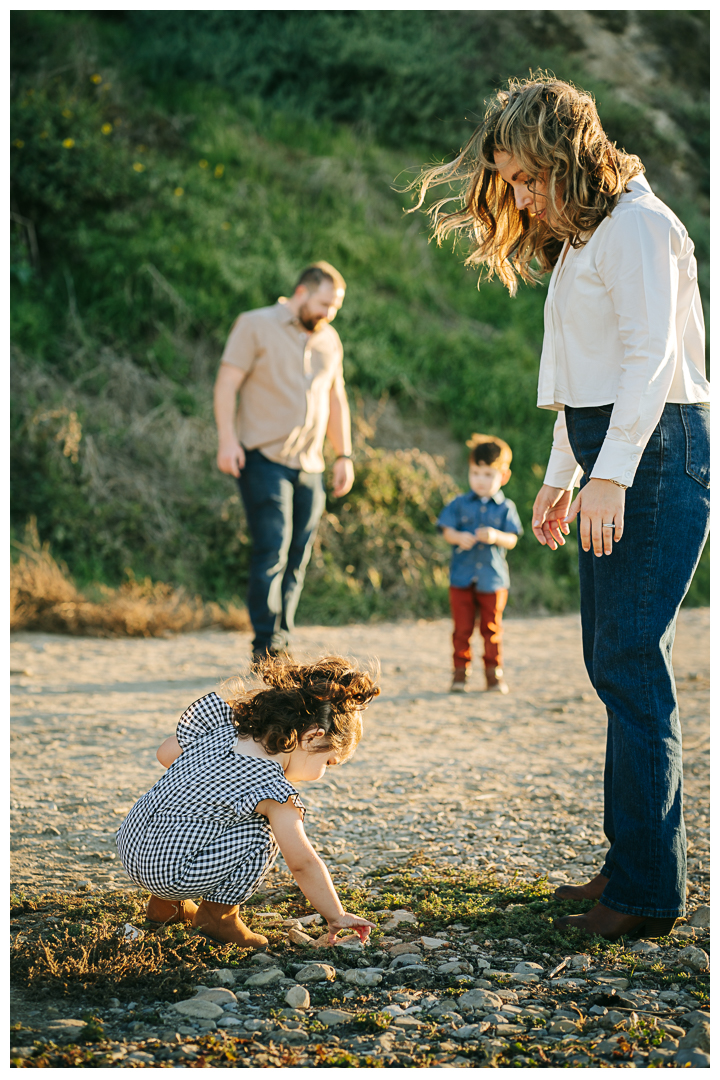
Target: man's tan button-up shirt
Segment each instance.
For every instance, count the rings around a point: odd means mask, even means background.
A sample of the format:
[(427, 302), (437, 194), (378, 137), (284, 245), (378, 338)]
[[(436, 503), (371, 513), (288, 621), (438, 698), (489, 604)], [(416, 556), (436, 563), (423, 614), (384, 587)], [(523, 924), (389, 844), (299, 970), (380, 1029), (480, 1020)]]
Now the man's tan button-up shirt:
[(245, 374), (239, 391), (238, 430), (239, 441), (247, 449), (258, 449), (269, 459), (287, 466), (313, 473), (324, 471), (323, 447), (328, 422), (330, 392), (333, 386), (343, 387), (342, 347), (338, 334), (329, 324), (324, 324), (314, 333), (308, 333), (282, 301), (274, 305), (246, 312), (236, 320), (225, 347), (221, 362), (241, 369)]

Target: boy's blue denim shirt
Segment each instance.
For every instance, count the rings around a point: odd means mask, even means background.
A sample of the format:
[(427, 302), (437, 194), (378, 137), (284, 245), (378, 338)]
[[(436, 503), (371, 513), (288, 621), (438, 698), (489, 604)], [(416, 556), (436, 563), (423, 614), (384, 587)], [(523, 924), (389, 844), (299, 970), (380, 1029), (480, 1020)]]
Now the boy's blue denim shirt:
[[(437, 522), (438, 531), (448, 527), (458, 531), (473, 532), (479, 527), (489, 527), (523, 536), (523, 530), (515, 504), (500, 491), (484, 500), (471, 491), (457, 497), (442, 510)], [(454, 545), (450, 571), (450, 583), (452, 587), (463, 588), (474, 587), (477, 592), (492, 592), (509, 588), (510, 582), (505, 549), (498, 546), (477, 542), (474, 547), (466, 551)]]

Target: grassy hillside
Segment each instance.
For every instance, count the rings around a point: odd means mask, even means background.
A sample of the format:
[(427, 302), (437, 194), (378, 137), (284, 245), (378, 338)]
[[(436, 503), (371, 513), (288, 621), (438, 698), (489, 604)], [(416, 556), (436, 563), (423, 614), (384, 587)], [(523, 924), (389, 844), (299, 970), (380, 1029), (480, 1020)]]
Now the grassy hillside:
[[(508, 491), (526, 522), (549, 449), (552, 416), (534, 408), (544, 289), (522, 289), (516, 300), (464, 270), (457, 253), (428, 246), (425, 219), (403, 216), (409, 198), (393, 192), (396, 177), (461, 145), (494, 84), (542, 65), (595, 91), (609, 133), (644, 158), (652, 184), (686, 222), (697, 245), (703, 290), (707, 280), (707, 13), (622, 13), (594, 13), (603, 42), (626, 48), (634, 33), (657, 74), (631, 92), (603, 84), (585, 67), (586, 43), (554, 14), (375, 12), (146, 12), (108, 13), (14, 12), (13, 20), (12, 164), (13, 524), (20, 533), (30, 516), (81, 585), (94, 580), (117, 586), (130, 570), (218, 600), (243, 594), (247, 570), (247, 537), (234, 483), (216, 471), (211, 399), (215, 369), (230, 325), (239, 311), (273, 302), (312, 258), (327, 258), (339, 267), (350, 285), (337, 325), (345, 346), (347, 380), (356, 403), (391, 397), (405, 418), (410, 449), (414, 422), (445, 428), (449, 450), (475, 430), (496, 431), (516, 452)], [(310, 571), (300, 615), (321, 621), (443, 610), (447, 552), (433, 532), (433, 517), (459, 481), (420, 448), (417, 454), (364, 453), (355, 490), (330, 508)], [(526, 536), (512, 556), (515, 608), (560, 610), (576, 603), (575, 545), (551, 556)], [(707, 562), (692, 587), (695, 603), (707, 596)]]

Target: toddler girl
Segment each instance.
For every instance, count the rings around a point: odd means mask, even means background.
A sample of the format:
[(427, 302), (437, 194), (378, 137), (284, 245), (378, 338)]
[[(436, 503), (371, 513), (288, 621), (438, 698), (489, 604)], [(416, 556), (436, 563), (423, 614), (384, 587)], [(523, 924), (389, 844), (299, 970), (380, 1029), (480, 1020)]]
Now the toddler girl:
[[(293, 783), (321, 779), (328, 765), (340, 765), (352, 755), (362, 735), (361, 712), (380, 691), (371, 678), (340, 657), (329, 656), (309, 666), (269, 657), (256, 666), (266, 688), (241, 694), (228, 704), (213, 692), (197, 700), (181, 715), (175, 735), (162, 742), (156, 757), (169, 770), (133, 807), (116, 836), (120, 857), (131, 879), (151, 892), (147, 918), (160, 924), (186, 922), (218, 941), (255, 949), (267, 944), (266, 938), (249, 930), (239, 917), (239, 905), (260, 887), (281, 851), (301, 891), (328, 922), (329, 944), (333, 944), (340, 928), (355, 927), (364, 942), (374, 924), (344, 911), (325, 865), (307, 839), (303, 825), (304, 808)], [(189, 898), (203, 896), (199, 907)]]

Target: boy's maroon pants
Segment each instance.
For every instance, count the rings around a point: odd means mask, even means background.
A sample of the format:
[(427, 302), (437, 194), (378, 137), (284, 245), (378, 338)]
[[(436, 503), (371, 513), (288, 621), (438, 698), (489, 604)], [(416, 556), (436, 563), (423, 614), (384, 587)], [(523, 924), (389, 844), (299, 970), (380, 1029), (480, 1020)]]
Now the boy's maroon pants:
[(508, 589), (501, 589), (494, 592), (478, 592), (473, 587), (459, 588), (450, 586), (450, 604), (454, 626), (453, 635), (454, 669), (464, 669), (469, 666), (471, 659), (471, 649), (470, 642), (476, 621), (479, 617), (480, 631), (485, 647), (484, 663), (486, 669), (502, 668), (502, 613), (507, 603)]

